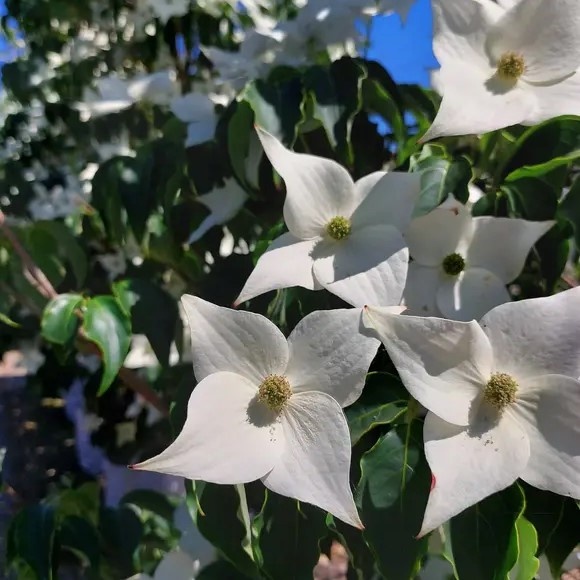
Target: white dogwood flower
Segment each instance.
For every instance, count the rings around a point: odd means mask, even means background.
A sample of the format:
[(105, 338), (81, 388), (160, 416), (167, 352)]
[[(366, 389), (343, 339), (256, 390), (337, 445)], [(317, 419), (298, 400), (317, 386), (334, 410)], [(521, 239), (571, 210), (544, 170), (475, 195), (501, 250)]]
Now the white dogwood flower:
[(239, 484), (261, 479), (266, 487), (277, 493), (319, 506), (347, 523), (360, 527), (361, 523), (355, 507), (349, 482), (351, 450), (348, 426), (341, 407), (352, 404), (361, 394), (368, 368), (376, 353), (380, 341), (361, 335), (361, 309), (351, 309), (313, 312), (299, 323), (287, 340), (274, 324), (261, 315), (219, 307), (196, 297), (186, 295), (181, 299), (188, 316), (192, 340), (193, 365), (198, 382), (189, 400), (185, 425), (176, 440), (161, 454), (135, 467), (221, 484)]
[(479, 323), (394, 315), (382, 308), (368, 308), (364, 315), (364, 323), (376, 329), (410, 394), (430, 411), (426, 416), (424, 428), (425, 453), (433, 475), (433, 482), (420, 535), (424, 535), (470, 506), (507, 487), (520, 478), (535, 487), (578, 499), (580, 495), (580, 359), (580, 287), (549, 297), (504, 304), (490, 311)]
[(170, 109), (183, 123), (187, 123), (187, 134), (185, 146), (189, 147), (213, 140), (217, 124), (219, 118), (215, 111), (215, 102), (208, 96), (201, 93), (189, 93), (189, 94), (177, 97), (173, 99), (170, 105)]
[(521, 273), (527, 257), (534, 244), (554, 225), (553, 221), (533, 222), (520, 219), (487, 217), (472, 217), (469, 209), (453, 198), (428, 214), (414, 219), (406, 232), (411, 260), (404, 297), (409, 313), (426, 316), (437, 316), (466, 321), (480, 318), (492, 308), (511, 300), (505, 285), (511, 282)]
[(239, 185), (235, 179), (229, 177), (223, 186), (216, 188), (210, 192), (199, 196), (195, 200), (208, 208), (211, 212), (193, 232), (188, 239), (186, 243), (191, 244), (199, 240), (213, 227), (217, 225), (222, 225), (234, 217), (241, 209), (248, 198), (246, 191)]
[(329, 159), (296, 153), (286, 149), (274, 136), (258, 128), (258, 133), (267, 156), (286, 184), (286, 198), (283, 211), (284, 219), (289, 231), (275, 240), (260, 258), (236, 302), (240, 303), (271, 290), (295, 286), (300, 286), (311, 290), (326, 289), (354, 306), (362, 306), (367, 303), (387, 306), (400, 303), (408, 266), (408, 251), (401, 232), (408, 224), (420, 191), (420, 176), (416, 174), (375, 172), (354, 183), (346, 169)]
[(575, 0), (523, 0), (498, 4), (488, 0), (467, 1), (447, 0), (433, 0), (434, 24), (434, 53), (442, 68), (436, 75), (435, 85), (444, 97), (434, 123), (422, 140), (426, 140), (445, 135), (458, 135), (488, 132), (516, 124), (533, 125), (553, 117), (580, 114), (580, 4)]

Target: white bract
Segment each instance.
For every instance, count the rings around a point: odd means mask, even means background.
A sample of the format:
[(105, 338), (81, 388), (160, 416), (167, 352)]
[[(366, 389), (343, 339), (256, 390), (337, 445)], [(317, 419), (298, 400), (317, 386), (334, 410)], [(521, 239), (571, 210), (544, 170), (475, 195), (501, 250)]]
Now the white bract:
[(76, 103), (76, 107), (81, 111), (84, 120), (110, 114), (117, 113), (130, 107), (137, 102), (148, 102), (161, 105), (168, 104), (176, 93), (175, 72), (167, 70), (149, 74), (138, 75), (132, 79), (123, 79), (114, 74), (97, 79), (94, 89), (85, 89), (82, 102)]
[(192, 4), (191, 0), (147, 0), (147, 3), (156, 16), (165, 24), (170, 18), (186, 15)]
[(376, 339), (361, 335), (361, 309), (353, 309), (313, 312), (300, 322), (287, 340), (275, 325), (261, 315), (219, 307), (187, 294), (181, 299), (188, 316), (192, 340), (193, 365), (198, 382), (189, 400), (185, 425), (176, 440), (161, 454), (140, 464), (135, 468), (157, 471), (220, 484), (239, 484), (261, 479), (266, 487), (277, 493), (319, 506), (347, 523), (360, 527), (361, 523), (355, 507), (349, 482), (351, 446), (348, 426), (341, 407), (352, 404), (361, 394), (368, 368), (380, 344)]
[(377, 331), (410, 394), (430, 411), (426, 416), (424, 428), (425, 453), (433, 475), (433, 483), (420, 536), (427, 533), (470, 506), (507, 487), (520, 478), (535, 487), (578, 499), (580, 495), (580, 383), (580, 287), (549, 297), (504, 304), (492, 310), (479, 323), (393, 315), (384, 309), (370, 307), (364, 314), (365, 323)]
[(527, 257), (534, 244), (554, 225), (553, 221), (533, 222), (520, 219), (487, 217), (472, 217), (470, 210), (451, 197), (447, 202), (426, 215), (414, 219), (405, 235), (412, 260), (410, 264), (404, 296), (405, 303), (412, 314), (428, 316), (437, 316), (466, 321), (480, 318), (492, 308), (510, 300), (506, 285), (511, 282), (521, 273)]
[(368, 175), (354, 183), (346, 169), (330, 159), (295, 153), (287, 149), (269, 133), (258, 128), (258, 133), (267, 156), (286, 184), (286, 198), (283, 211), (288, 232), (277, 238), (260, 258), (236, 302), (240, 303), (274, 289), (299, 286), (312, 290), (326, 289), (354, 306), (362, 306), (368, 303), (387, 306), (399, 304), (406, 279), (408, 264), (408, 251), (401, 232), (407, 226), (420, 191), (420, 176), (416, 174), (378, 172)]
[(189, 554), (179, 549), (177, 549), (166, 554), (155, 570), (153, 576), (142, 573), (131, 576), (128, 580), (195, 580), (195, 577), (199, 571), (200, 565), (198, 560), (193, 560)]
[(191, 244), (199, 240), (213, 227), (217, 225), (222, 225), (234, 217), (241, 209), (248, 198), (248, 196), (244, 189), (239, 185), (235, 179), (229, 178), (222, 187), (217, 188), (206, 194), (201, 195), (195, 199), (208, 208), (211, 212), (193, 232), (188, 239), (186, 243)]
[(435, 87), (444, 95), (436, 120), (423, 139), (427, 140), (443, 135), (458, 135), (488, 132), (516, 124), (532, 125), (560, 115), (580, 115), (580, 107), (580, 3), (575, 0), (524, 0), (497, 4), (489, 0), (466, 1), (448, 0), (433, 0), (434, 22), (434, 52), (442, 68), (436, 75)]
[(174, 98), (169, 106), (171, 110), (182, 122), (187, 123), (187, 135), (185, 146), (189, 147), (212, 140), (214, 137), (217, 124), (219, 118), (215, 111), (215, 103), (209, 96), (199, 93), (190, 93), (186, 95)]

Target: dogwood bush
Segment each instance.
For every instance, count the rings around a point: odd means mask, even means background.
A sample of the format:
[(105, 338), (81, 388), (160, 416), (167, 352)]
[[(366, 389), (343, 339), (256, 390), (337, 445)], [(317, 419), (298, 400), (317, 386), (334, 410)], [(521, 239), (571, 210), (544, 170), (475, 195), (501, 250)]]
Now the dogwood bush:
[[(580, 540), (580, 185), (580, 4), (573, 0), (433, 0), (434, 52), (441, 66), (432, 73), (434, 91), (395, 82), (382, 65), (365, 57), (375, 16), (413, 19), (412, 0), (75, 0), (7, 0), (2, 25), (15, 54), (2, 70), (0, 181), (0, 314), (3, 352), (20, 351), (30, 387), (46, 407), (65, 409), (78, 465), (55, 475), (42, 497), (24, 497), (14, 474), (5, 469), (5, 483), (22, 501), (5, 542), (7, 564), (18, 578), (58, 579), (68, 566), (88, 578), (306, 579), (321, 575), (320, 555), (340, 542), (349, 557), (349, 578), (426, 579), (435, 561), (460, 580), (533, 579), (543, 559), (555, 578)], [(387, 50), (401, 50), (387, 39)]]

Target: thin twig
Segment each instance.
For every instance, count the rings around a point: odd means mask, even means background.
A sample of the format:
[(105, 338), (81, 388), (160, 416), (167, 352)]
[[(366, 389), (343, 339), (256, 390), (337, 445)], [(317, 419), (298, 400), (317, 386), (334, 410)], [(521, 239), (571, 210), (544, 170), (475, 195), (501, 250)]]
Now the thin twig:
[[(30, 255), (7, 223), (5, 214), (0, 209), (0, 230), (12, 246), (15, 252), (20, 258), (30, 281), (45, 298), (49, 299), (53, 299), (59, 295), (42, 270), (36, 264)], [(123, 366), (119, 370), (118, 375), (128, 388), (138, 394), (146, 401), (154, 407), (165, 416), (169, 414), (167, 405), (148, 383), (131, 370)], [(93, 354), (97, 354), (102, 358), (102, 353), (96, 344), (87, 341), (81, 335), (80, 337)]]

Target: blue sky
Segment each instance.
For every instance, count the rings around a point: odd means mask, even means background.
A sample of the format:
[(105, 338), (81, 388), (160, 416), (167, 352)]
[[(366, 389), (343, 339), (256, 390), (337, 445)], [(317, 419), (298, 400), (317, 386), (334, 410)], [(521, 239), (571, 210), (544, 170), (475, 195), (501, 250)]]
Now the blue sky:
[[(418, 83), (425, 86), (429, 84), (428, 69), (437, 66), (431, 47), (432, 31), (430, 0), (417, 0), (411, 9), (407, 22), (404, 26), (398, 16), (378, 17), (374, 19), (371, 36), (371, 46), (368, 52), (368, 57), (379, 61), (387, 68), (396, 81), (403, 83)], [(0, 62), (4, 60), (3, 56), (9, 48), (0, 32)], [(4, 0), (0, 0), (0, 15), (4, 14)]]
[(429, 76), (428, 69), (438, 67), (437, 62), (432, 52), (432, 24), (430, 0), (417, 0), (412, 7), (405, 26), (397, 16), (379, 17), (374, 19), (371, 35), (371, 44), (367, 57), (381, 62), (398, 83), (417, 83), (425, 86), (429, 85)]

